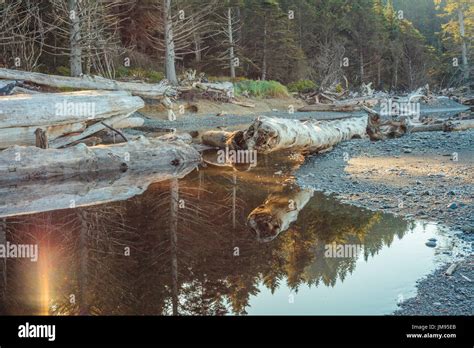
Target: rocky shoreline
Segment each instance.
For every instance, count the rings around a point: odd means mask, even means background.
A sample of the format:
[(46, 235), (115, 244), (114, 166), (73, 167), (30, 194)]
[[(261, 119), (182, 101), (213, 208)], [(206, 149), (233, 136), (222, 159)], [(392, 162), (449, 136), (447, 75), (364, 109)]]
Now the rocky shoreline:
[[(448, 133), (438, 132), (416, 133), (381, 142), (371, 142), (365, 139), (352, 140), (339, 145), (330, 152), (310, 156), (296, 174), (297, 182), (304, 187), (309, 187), (337, 197), (341, 201), (372, 210), (377, 210), (402, 216), (406, 218), (436, 222), (450, 228), (456, 236), (467, 242), (463, 252), (472, 255), (474, 244), (474, 150), (472, 146), (474, 131)], [(417, 296), (402, 303), (396, 315), (472, 315), (473, 311), (472, 299), (474, 278), (473, 259), (468, 257), (463, 262), (459, 270), (450, 277), (443, 274), (449, 265), (445, 265), (418, 283), (418, 292)], [(434, 241), (431, 247), (437, 247)]]

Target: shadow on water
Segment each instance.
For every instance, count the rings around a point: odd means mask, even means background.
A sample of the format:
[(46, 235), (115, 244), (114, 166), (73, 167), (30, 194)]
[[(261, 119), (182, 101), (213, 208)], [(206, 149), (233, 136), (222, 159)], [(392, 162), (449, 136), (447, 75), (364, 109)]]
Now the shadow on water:
[[(141, 195), (126, 200), (99, 205), (10, 217), (0, 220), (0, 238), (16, 244), (39, 244), (38, 262), (19, 258), (4, 258), (0, 265), (0, 314), (69, 315), (112, 315), (123, 314), (156, 315), (289, 314), (389, 313), (395, 309), (397, 296), (413, 293), (415, 281), (434, 267), (435, 251), (423, 245), (427, 238), (436, 236), (447, 249), (451, 243), (436, 226), (425, 225), (339, 203), (334, 199), (294, 186), (291, 174), (302, 162), (301, 156), (282, 154), (277, 158), (267, 157), (260, 159), (258, 166), (241, 172), (232, 167), (216, 167), (209, 160), (207, 166), (179, 180), (175, 179), (153, 184)], [(360, 253), (339, 255), (335, 247), (342, 245), (361, 246)]]

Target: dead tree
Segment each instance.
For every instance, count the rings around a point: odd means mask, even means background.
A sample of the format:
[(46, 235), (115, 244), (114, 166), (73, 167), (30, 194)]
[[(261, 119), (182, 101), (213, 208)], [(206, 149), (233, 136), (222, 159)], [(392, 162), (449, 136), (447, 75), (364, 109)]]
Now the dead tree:
[[(171, 83), (177, 84), (178, 80), (175, 63), (177, 59), (182, 59), (184, 55), (196, 53), (198, 49), (202, 51), (205, 47), (196, 48), (196, 34), (204, 31), (211, 23), (205, 19), (211, 12), (217, 1), (211, 0), (205, 5), (200, 5), (199, 10), (196, 11), (192, 3), (168, 0), (162, 0), (162, 2), (153, 6), (148, 15), (148, 19), (151, 24), (148, 29), (147, 36), (153, 48), (164, 54), (166, 77)], [(201, 35), (200, 40), (205, 39)]]
[(116, 57), (124, 53), (118, 36), (119, 24), (119, 14), (118, 7), (127, 3), (121, 2), (85, 0), (70, 0), (66, 2), (62, 0), (52, 0), (52, 12), (47, 24), (53, 29), (56, 36), (54, 45), (47, 45), (52, 55), (65, 55), (69, 57), (70, 61), (71, 76), (81, 76), (83, 71), (87, 74), (91, 74), (92, 70), (100, 75), (112, 78), (115, 74), (115, 67)]
[(45, 36), (50, 29), (44, 25), (42, 14), (43, 11), (41, 2), (30, 0), (16, 0), (12, 1), (0, 1), (0, 46), (6, 65), (31, 71), (37, 66), (45, 44)]
[(236, 56), (236, 51), (238, 48), (238, 44), (239, 40), (236, 34), (240, 31), (240, 20), (237, 11), (229, 5), (225, 11), (224, 15), (215, 14), (218, 22), (218, 28), (216, 37), (220, 44), (224, 49), (222, 53), (218, 56), (218, 60), (223, 62), (225, 67), (229, 68), (230, 72), (230, 76), (232, 79), (236, 77), (235, 71), (240, 62)]

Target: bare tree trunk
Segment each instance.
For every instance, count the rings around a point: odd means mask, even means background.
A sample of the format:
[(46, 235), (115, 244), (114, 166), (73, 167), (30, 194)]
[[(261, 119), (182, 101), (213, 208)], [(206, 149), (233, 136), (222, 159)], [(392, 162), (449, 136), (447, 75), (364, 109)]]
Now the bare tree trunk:
[(264, 16), (264, 20), (263, 47), (263, 53), (262, 72), (262, 80), (264, 81), (266, 80), (267, 70), (267, 26), (267, 22), (266, 13)]
[(174, 41), (172, 20), (171, 9), (171, 0), (163, 0), (163, 19), (164, 23), (165, 45), (165, 63), (166, 77), (172, 84), (177, 84), (178, 82), (176, 74), (175, 61), (175, 50)]
[(88, 261), (88, 252), (87, 241), (88, 233), (87, 212), (82, 210), (78, 212), (78, 218), (81, 223), (80, 229), (79, 244), (79, 256), (80, 260), (79, 265), (78, 285), (79, 309), (79, 315), (88, 315), (89, 311), (87, 299), (87, 295)]
[(394, 72), (393, 83), (393, 87), (396, 91), (398, 84), (398, 59), (397, 59), (394, 65)]
[(70, 42), (70, 48), (71, 52), (70, 61), (70, 72), (72, 77), (77, 77), (82, 75), (82, 50), (80, 42), (81, 38), (80, 26), (79, 9), (77, 0), (68, 0), (69, 17), (71, 21)]
[[(201, 38), (200, 34), (196, 29), (193, 34), (193, 38), (195, 51), (194, 53), (195, 55), (195, 59), (196, 63), (200, 63), (202, 59), (201, 48)], [(194, 18), (191, 18), (192, 23), (193, 27), (195, 27)]]
[(179, 189), (178, 179), (172, 179), (170, 185), (170, 238), (171, 246), (170, 250), (171, 256), (171, 265), (172, 287), (172, 309), (173, 315), (178, 315), (178, 266), (177, 247), (178, 239), (177, 241), (178, 221), (178, 211)]
[[(0, 261), (0, 310), (3, 315), (5, 315), (6, 304), (7, 282), (7, 258), (2, 258)], [(0, 219), (0, 244), (5, 246), (7, 241), (6, 238), (6, 219)]]
[(463, 78), (466, 83), (469, 79), (469, 70), (467, 54), (467, 47), (465, 37), (464, 15), (461, 5), (458, 9), (458, 16), (459, 20), (460, 32), (462, 48), (462, 54), (463, 74)]
[(377, 65), (377, 87), (380, 88), (381, 88), (381, 60), (380, 60)]
[(229, 53), (230, 63), (230, 69), (231, 77), (233, 80), (236, 76), (235, 74), (234, 57), (234, 43), (233, 36), (232, 15), (232, 11), (231, 7), (229, 7), (227, 17), (228, 15), (228, 29), (229, 41), (230, 49)]
[(360, 58), (360, 83), (362, 84), (364, 81), (364, 59), (362, 50), (361, 48), (359, 52)]

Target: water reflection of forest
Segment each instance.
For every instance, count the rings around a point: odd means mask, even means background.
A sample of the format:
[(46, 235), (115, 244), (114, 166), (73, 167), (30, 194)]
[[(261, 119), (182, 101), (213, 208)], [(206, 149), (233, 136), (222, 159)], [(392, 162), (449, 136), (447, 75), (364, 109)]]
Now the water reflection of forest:
[(251, 295), (257, 295), (262, 281), (273, 293), (283, 282), (296, 291), (301, 284), (316, 286), (334, 286), (349, 276), (356, 266), (355, 258), (324, 258), (324, 246), (332, 242), (364, 245), (364, 257), (368, 259), (395, 238), (400, 238), (411, 228), (403, 220), (341, 204), (320, 194), (315, 194), (288, 229), (268, 243), (260, 243), (246, 225), (248, 214), (273, 194), (286, 195), (300, 189), (285, 184), (285, 175), (268, 179), (268, 173), (225, 171), (210, 168), (193, 173), (185, 179), (154, 184), (145, 194), (127, 201), (92, 207), (52, 212), (5, 219), (0, 226), (0, 237), (15, 243), (39, 243), (40, 259), (37, 264), (26, 260), (8, 260), (0, 265), (1, 314), (130, 314), (159, 315), (163, 314), (204, 315), (245, 314)]

